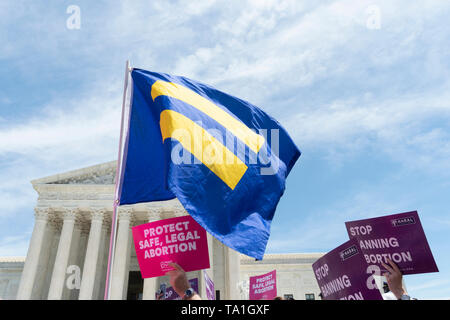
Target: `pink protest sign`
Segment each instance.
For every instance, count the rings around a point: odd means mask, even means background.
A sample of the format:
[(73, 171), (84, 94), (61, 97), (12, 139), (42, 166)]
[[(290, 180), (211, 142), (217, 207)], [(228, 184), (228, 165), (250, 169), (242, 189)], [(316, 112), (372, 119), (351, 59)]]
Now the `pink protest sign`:
[(250, 277), (249, 285), (249, 300), (271, 300), (277, 296), (276, 279), (276, 269), (270, 272), (262, 275)]
[(351, 239), (320, 258), (312, 265), (314, 273), (321, 291), (323, 300), (383, 300), (380, 292), (373, 278), (373, 275), (366, 263), (355, 239)]
[(168, 271), (172, 270), (168, 263), (174, 262), (180, 265), (186, 272), (210, 268), (206, 231), (190, 216), (172, 218), (156, 221), (133, 227), (132, 230), (137, 259), (140, 267), (142, 278), (148, 278), (162, 276)]
[(395, 262), (403, 274), (412, 274), (434, 272), (438, 272), (438, 270), (418, 215), (417, 211), (403, 213), (356, 221), (346, 222), (346, 226), (349, 236), (356, 239), (366, 261), (370, 265), (375, 265), (379, 267), (381, 272), (387, 271), (380, 263), (382, 262), (386, 263), (388, 258)]

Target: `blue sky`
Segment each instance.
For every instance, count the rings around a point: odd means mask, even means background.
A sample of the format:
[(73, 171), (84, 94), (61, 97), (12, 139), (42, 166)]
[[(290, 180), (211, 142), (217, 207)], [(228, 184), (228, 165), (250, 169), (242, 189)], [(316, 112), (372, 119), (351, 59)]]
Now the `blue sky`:
[[(450, 3), (444, 0), (415, 3), (408, 1), (264, 1), (58, 1), (50, 5), (44, 1), (3, 1), (0, 6), (0, 178), (0, 256), (25, 256), (33, 225), (33, 210), (37, 197), (29, 180), (116, 159), (124, 66), (128, 58), (135, 67), (185, 76), (214, 86), (257, 105), (281, 122), (291, 135), (303, 153), (287, 180), (287, 189), (277, 209), (268, 246), (268, 253), (301, 252), (327, 252), (348, 239), (344, 221), (418, 210), (440, 273), (407, 276), (405, 280), (411, 295), (421, 299), (450, 299), (450, 76)], [(71, 4), (80, 8), (80, 29), (69, 29), (66, 23), (72, 14), (65, 12)]]

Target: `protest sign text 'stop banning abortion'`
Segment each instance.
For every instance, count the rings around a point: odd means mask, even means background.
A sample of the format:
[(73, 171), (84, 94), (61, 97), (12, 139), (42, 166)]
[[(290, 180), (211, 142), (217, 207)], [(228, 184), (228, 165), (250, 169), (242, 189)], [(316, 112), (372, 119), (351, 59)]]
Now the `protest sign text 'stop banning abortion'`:
[(397, 264), (403, 274), (412, 274), (434, 272), (438, 272), (438, 270), (418, 215), (417, 211), (403, 213), (362, 220), (346, 222), (346, 226), (350, 239), (356, 239), (366, 261), (370, 265), (377, 265), (383, 273), (386, 271), (381, 263), (387, 263), (388, 258)]

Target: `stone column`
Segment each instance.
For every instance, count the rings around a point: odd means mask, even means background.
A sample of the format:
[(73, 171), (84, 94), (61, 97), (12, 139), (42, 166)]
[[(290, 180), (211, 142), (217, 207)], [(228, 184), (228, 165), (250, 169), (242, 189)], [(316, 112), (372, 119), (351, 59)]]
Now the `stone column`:
[(48, 276), (49, 268), (53, 268), (53, 263), (55, 262), (50, 259), (54, 256), (52, 251), (57, 251), (53, 249), (53, 240), (57, 231), (55, 224), (52, 220), (52, 217), (49, 217), (46, 227), (45, 234), (43, 240), (43, 245), (41, 251), (34, 284), (31, 297), (32, 300), (36, 300), (47, 299), (48, 293), (48, 288), (49, 284), (47, 281)]
[[(211, 234), (207, 233), (207, 238), (208, 248), (210, 267), (209, 269), (200, 270), (199, 273), (199, 293), (202, 298), (206, 300), (207, 298), (206, 291), (206, 287), (205, 274), (206, 272), (208, 276), (214, 283), (214, 253), (213, 238)], [(214, 294), (215, 296), (215, 291)]]
[(68, 263), (72, 239), (77, 209), (73, 208), (69, 208), (64, 210), (63, 215), (63, 225), (59, 242), (51, 281), (49, 291), (48, 300), (61, 300), (65, 282), (67, 265)]
[(101, 236), (100, 245), (96, 275), (96, 279), (94, 283), (94, 288), (93, 299), (102, 300), (104, 299), (104, 295), (106, 282), (106, 276), (108, 259), (109, 249), (110, 231), (111, 221), (108, 214), (104, 219), (101, 232)]
[(239, 286), (240, 270), (240, 254), (236, 251), (226, 246), (225, 247), (225, 291), (226, 295), (224, 298), (227, 300), (238, 300), (240, 297), (238, 284)]
[(32, 291), (35, 281), (37, 268), (39, 263), (39, 259), (43, 245), (43, 241), (47, 223), (48, 219), (49, 208), (35, 208), (35, 223), (29, 246), (26, 259), (24, 266), (18, 291), (17, 296), (17, 300), (26, 300), (31, 298)]
[(93, 209), (91, 216), (91, 225), (90, 229), (88, 242), (82, 275), (81, 285), (80, 290), (79, 296), (79, 300), (93, 300), (94, 281), (95, 282), (97, 266), (99, 259), (99, 253), (102, 231), (103, 218), (106, 211), (105, 209)]
[[(143, 300), (155, 300), (155, 292), (159, 289), (158, 286), (158, 278), (154, 277), (152, 278), (148, 278), (144, 279)], [(160, 220), (160, 210), (158, 209), (149, 209), (147, 217), (148, 217), (148, 222), (152, 222)]]
[(112, 279), (110, 297), (111, 300), (121, 300), (126, 299), (126, 294), (127, 282), (129, 270), (130, 253), (131, 243), (130, 241), (131, 237), (130, 224), (131, 226), (132, 208), (121, 208), (119, 207), (117, 235), (112, 273), (111, 275)]
[(45, 278), (40, 297), (43, 300), (47, 300), (48, 298), (49, 289), (55, 262), (59, 241), (62, 228), (62, 222), (58, 221), (58, 220), (54, 218), (50, 220), (48, 224), (52, 225), (53, 232), (53, 236), (51, 242), (47, 243), (50, 248), (50, 254), (48, 258), (48, 262), (47, 267), (45, 271)]
[(79, 258), (80, 254), (79, 255), (80, 251), (83, 251), (83, 238), (85, 233), (83, 223), (77, 219), (76, 219), (72, 236), (71, 245), (69, 251), (69, 257), (68, 262), (66, 267), (65, 280), (63, 288), (63, 292), (61, 300), (77, 300), (81, 283), (82, 265)]

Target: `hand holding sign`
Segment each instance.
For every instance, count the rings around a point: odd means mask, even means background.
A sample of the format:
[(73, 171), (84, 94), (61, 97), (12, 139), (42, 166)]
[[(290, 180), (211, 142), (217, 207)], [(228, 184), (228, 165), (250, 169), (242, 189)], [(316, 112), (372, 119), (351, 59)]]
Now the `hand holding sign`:
[[(169, 287), (166, 287), (165, 293), (161, 300), (171, 300), (169, 301), (176, 300), (181, 300), (182, 298), (175, 290), (172, 286), (167, 286)], [(198, 292), (198, 287), (199, 289), (198, 282), (198, 278), (193, 278), (188, 280), (189, 285), (188, 287), (193, 289), (196, 292)], [(155, 293), (155, 297), (157, 300), (159, 291)]]
[(178, 264), (174, 263), (169, 263), (170, 266), (174, 268), (174, 270), (169, 271), (165, 274), (170, 277), (170, 283), (176, 292), (180, 297), (184, 296), (185, 292), (190, 286), (185, 272), (184, 271)]
[(402, 273), (398, 267), (392, 260), (388, 259), (388, 265), (382, 262), (383, 267), (390, 271), (385, 273), (382, 275), (386, 278), (390, 291), (398, 298), (396, 299), (400, 299), (402, 295), (406, 294), (406, 292), (403, 286), (402, 280), (403, 276)]

